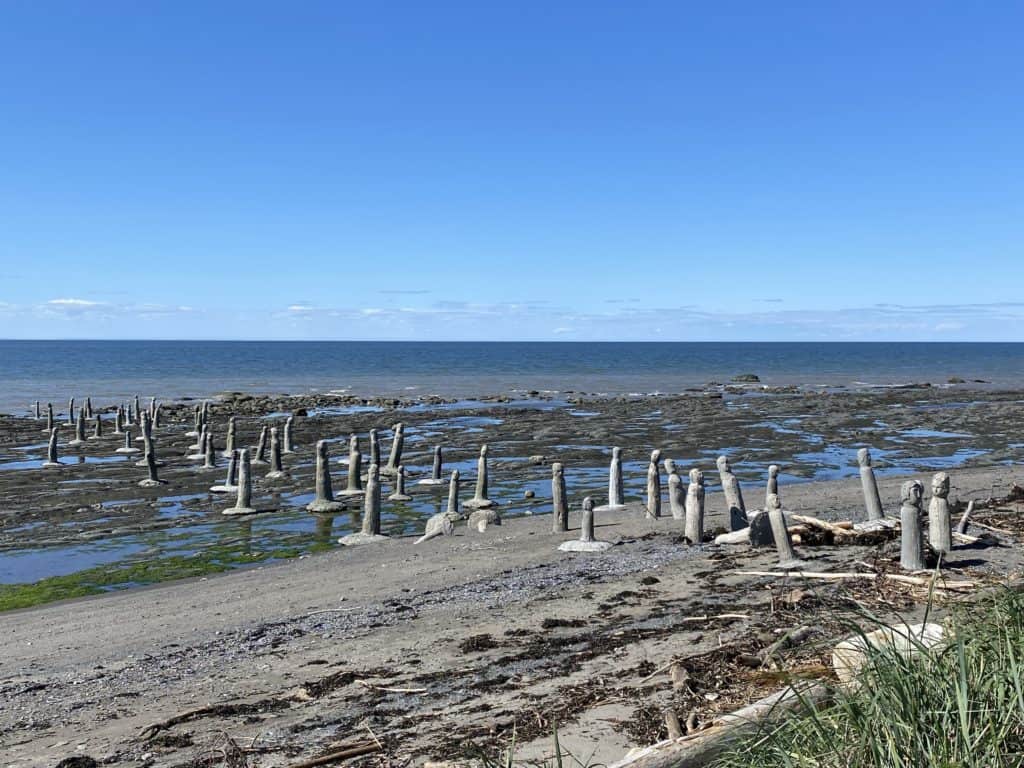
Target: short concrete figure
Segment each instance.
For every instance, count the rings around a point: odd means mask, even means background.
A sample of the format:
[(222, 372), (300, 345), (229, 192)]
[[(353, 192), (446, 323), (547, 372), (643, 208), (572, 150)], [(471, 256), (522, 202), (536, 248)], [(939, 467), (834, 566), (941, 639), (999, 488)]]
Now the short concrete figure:
[(923, 484), (915, 479), (903, 483), (901, 487), (901, 505), (900, 512), (901, 534), (901, 556), (900, 565), (903, 570), (913, 571), (922, 570), (926, 567), (924, 559), (924, 545), (921, 527)]
[(134, 406), (136, 422), (141, 424), (141, 420), (144, 412), (141, 407), (139, 395), (136, 394), (134, 397)]
[(594, 504), (591, 497), (586, 497), (583, 501), (580, 539), (564, 542), (559, 546), (559, 550), (565, 552), (604, 552), (613, 546), (610, 542), (597, 540), (594, 534)]
[(388, 496), (388, 501), (395, 501), (400, 502), (409, 501), (413, 498), (405, 492), (405, 472), (404, 465), (399, 465), (395, 474), (395, 491)]
[(799, 568), (801, 564), (794, 550), (779, 497), (775, 494), (770, 494), (766, 500), (767, 512), (772, 534), (780, 561), (776, 567), (782, 569), (792, 569)]
[(47, 426), (45, 431), (49, 433), (53, 431), (54, 425), (54, 412), (52, 403), (47, 403)]
[(739, 482), (731, 467), (728, 457), (723, 455), (718, 458), (716, 463), (719, 471), (722, 488), (729, 514), (731, 530), (735, 531), (747, 527), (748, 523), (745, 506)]
[(198, 405), (193, 407), (193, 429), (185, 433), (185, 437), (194, 437), (198, 438), (201, 430), (201, 409)]
[(205, 439), (204, 456), (204, 463), (202, 469), (207, 470), (217, 468), (217, 453), (215, 449), (213, 436), (211, 432), (207, 431)]
[(685, 489), (682, 481), (674, 461), (670, 459), (666, 459), (664, 463), (668, 476), (668, 495), (671, 515), (674, 519), (685, 520)]
[(148, 472), (148, 476), (146, 479), (139, 481), (138, 486), (143, 488), (152, 487), (157, 487), (167, 482), (159, 479), (157, 469), (158, 465), (155, 456), (152, 452), (147, 452), (144, 458), (144, 462)]
[(140, 453), (140, 450), (132, 445), (132, 432), (130, 427), (126, 427), (124, 434), (125, 438), (124, 445), (116, 450), (115, 453), (130, 455)]
[(142, 437), (144, 445), (143, 450), (144, 458), (135, 464), (137, 466), (148, 467), (149, 455), (153, 455), (153, 460), (158, 467), (164, 466), (164, 462), (160, 461), (156, 459), (155, 447), (151, 430), (146, 428), (148, 423), (148, 415), (143, 419)]
[(564, 472), (564, 465), (560, 462), (553, 462), (552, 467), (552, 491), (553, 511), (552, 532), (557, 533), (563, 533), (569, 531), (568, 520), (569, 515)]
[(703, 529), (705, 496), (704, 479), (703, 471), (694, 467), (689, 474), (690, 481), (686, 492), (685, 503), (685, 515), (684, 534), (691, 544), (702, 544), (704, 531)]
[(122, 407), (118, 406), (115, 413), (115, 422), (113, 434), (118, 435), (124, 434), (124, 413)]
[(85, 404), (85, 415), (86, 419), (92, 419), (94, 414), (92, 405), (91, 400), (91, 396), (87, 396)]
[(162, 404), (154, 402), (154, 406), (152, 409), (152, 414), (151, 419), (153, 428), (158, 428), (161, 426)]
[(375, 428), (371, 428), (368, 435), (369, 449), (369, 462), (371, 465), (376, 464), (379, 468), (380, 464), (380, 449), (379, 436)]
[(90, 436), (89, 440), (99, 440), (103, 438), (103, 422), (100, 414), (96, 413), (94, 417), (94, 428), (92, 436)]
[(75, 398), (73, 397), (69, 399), (67, 422), (68, 427), (74, 427), (75, 421)]
[(433, 462), (431, 478), (419, 480), (416, 485), (433, 486), (442, 486), (446, 483), (442, 476), (442, 445), (436, 445), (433, 450)]
[(952, 551), (951, 513), (948, 498), (950, 490), (950, 478), (946, 472), (938, 472), (933, 475), (931, 487), (932, 495), (930, 500), (928, 513), (929, 523), (928, 540), (932, 549), (939, 553), (946, 554)]
[(36, 421), (41, 420), (41, 405), (39, 400), (36, 400), (34, 406), (34, 416)]
[(488, 468), (487, 459), (489, 448), (485, 443), (480, 450), (480, 455), (478, 459), (478, 466), (476, 482), (475, 496), (463, 505), (469, 509), (484, 509), (492, 507), (497, 504), (488, 498)]
[(460, 474), (458, 470), (453, 470), (449, 483), (449, 490), (446, 513), (450, 515), (454, 515), (455, 519), (461, 519), (460, 500)]
[(656, 519), (661, 517), (661, 494), (660, 471), (659, 465), (661, 457), (661, 452), (658, 448), (651, 452), (650, 460), (647, 472), (647, 489), (646, 512), (645, 516), (649, 519)]
[(315, 513), (332, 513), (341, 511), (345, 509), (345, 504), (334, 499), (332, 484), (330, 473), (328, 451), (328, 443), (321, 439), (316, 445), (315, 494), (315, 498), (305, 507), (309, 511)]
[(868, 520), (879, 520), (884, 518), (884, 512), (873, 468), (869, 449), (865, 447), (858, 450), (857, 457), (866, 511)]
[(238, 476), (239, 456), (237, 450), (229, 457), (229, 462), (226, 479), (222, 484), (212, 486), (209, 490), (213, 493), (222, 494), (233, 493), (238, 490)]
[(371, 464), (368, 469), (364, 503), (364, 511), (361, 531), (340, 538), (338, 543), (349, 546), (383, 541), (389, 538), (381, 534), (381, 495), (378, 465)]
[(235, 416), (231, 416), (228, 421), (226, 439), (225, 449), (222, 454), (226, 457), (230, 457), (234, 455), (236, 448), (236, 439), (237, 429)]
[(50, 432), (47, 454), (47, 459), (41, 466), (45, 468), (55, 468), (63, 466), (58, 457), (58, 450), (57, 445), (59, 428), (53, 427)]
[(252, 478), (251, 465), (248, 450), (244, 448), (239, 450), (239, 472), (236, 502), (234, 506), (223, 511), (223, 515), (242, 515), (255, 513), (256, 509), (252, 507)]
[(271, 480), (283, 480), (289, 477), (283, 468), (281, 446), (280, 438), (277, 427), (270, 428), (270, 450), (271, 456), (270, 460), (271, 470), (266, 474), (265, 478)]

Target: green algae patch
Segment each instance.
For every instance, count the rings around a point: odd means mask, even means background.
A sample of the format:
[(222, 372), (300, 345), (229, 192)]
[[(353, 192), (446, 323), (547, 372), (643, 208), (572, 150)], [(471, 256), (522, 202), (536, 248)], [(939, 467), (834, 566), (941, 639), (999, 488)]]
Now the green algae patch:
[(0, 612), (30, 607), (60, 600), (82, 597), (137, 586), (153, 584), (220, 573), (253, 564), (297, 557), (307, 552), (331, 549), (330, 545), (314, 546), (310, 548), (284, 547), (252, 552), (241, 546), (212, 546), (192, 555), (177, 555), (147, 560), (129, 561), (94, 567), (66, 575), (48, 577), (33, 583), (0, 584)]

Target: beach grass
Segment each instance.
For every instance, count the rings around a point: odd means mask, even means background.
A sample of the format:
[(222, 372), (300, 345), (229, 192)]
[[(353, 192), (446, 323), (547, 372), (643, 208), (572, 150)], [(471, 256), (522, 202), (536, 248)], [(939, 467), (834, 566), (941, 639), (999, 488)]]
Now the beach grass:
[(808, 707), (768, 726), (718, 759), (715, 768), (915, 768), (929, 766), (940, 768), (993, 768), (1024, 765), (1024, 597), (1019, 591), (1006, 589), (980, 602), (953, 610), (947, 621), (952, 638), (933, 649), (920, 648), (908, 657), (886, 649), (872, 651), (856, 688), (839, 690), (829, 705), (818, 709)]

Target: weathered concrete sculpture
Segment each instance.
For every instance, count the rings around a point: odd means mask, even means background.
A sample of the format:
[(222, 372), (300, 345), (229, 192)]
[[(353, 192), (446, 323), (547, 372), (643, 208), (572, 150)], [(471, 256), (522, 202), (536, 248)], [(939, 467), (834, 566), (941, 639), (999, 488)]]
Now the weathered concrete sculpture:
[(364, 504), (364, 511), (361, 531), (340, 538), (339, 543), (348, 546), (358, 545), (386, 540), (388, 537), (381, 534), (381, 497), (378, 465), (371, 464), (368, 470)]
[(345, 509), (345, 504), (334, 499), (332, 484), (330, 473), (328, 451), (328, 443), (321, 439), (316, 445), (315, 494), (314, 500), (309, 503), (306, 508), (309, 512), (318, 513), (335, 513)]
[(94, 430), (89, 439), (92, 440), (98, 440), (103, 438), (103, 422), (100, 414), (96, 413), (94, 417)]
[(472, 530), (482, 533), (489, 527), (502, 525), (502, 519), (497, 509), (492, 507), (472, 509), (467, 520), (467, 527)]
[(476, 489), (474, 497), (465, 503), (464, 506), (469, 509), (484, 509), (493, 507), (497, 504), (488, 498), (488, 475), (487, 456), (489, 451), (488, 447), (485, 443), (481, 448), (478, 460), (478, 467), (476, 483)]
[(146, 479), (139, 481), (138, 486), (143, 488), (152, 487), (157, 487), (167, 482), (159, 479), (157, 471), (158, 463), (153, 453), (150, 451), (145, 454), (144, 463), (148, 470), (148, 476)]
[(449, 492), (446, 513), (450, 515), (454, 515), (456, 519), (460, 519), (461, 515), (459, 495), (460, 495), (460, 474), (458, 470), (453, 470), (449, 483)]
[(380, 449), (379, 436), (375, 428), (369, 429), (368, 439), (370, 452), (369, 457), (369, 463), (380, 466)]
[(293, 439), (293, 431), (294, 417), (290, 415), (285, 421), (283, 433), (283, 441), (282, 452), (286, 454), (296, 453), (294, 446)]
[(793, 549), (792, 543), (779, 497), (775, 494), (770, 494), (766, 500), (766, 505), (771, 531), (779, 557), (779, 562), (776, 567), (782, 569), (793, 569), (801, 567), (800, 561)]
[(225, 448), (223, 455), (229, 458), (234, 455), (236, 448), (236, 436), (237, 432), (236, 421), (236, 416), (231, 416), (228, 421)]
[(739, 482), (732, 470), (728, 457), (723, 455), (718, 458), (716, 463), (719, 471), (722, 488), (729, 514), (731, 530), (735, 531), (747, 527), (748, 523), (745, 506)]
[(159, 425), (155, 424), (158, 407), (157, 399), (155, 397), (151, 397), (149, 409), (149, 413), (151, 421), (154, 422), (155, 427)]
[(140, 403), (140, 399), (138, 393), (134, 397), (134, 407), (136, 422), (141, 424), (141, 420), (144, 412), (141, 407)]
[(125, 438), (124, 446), (115, 450), (116, 453), (129, 455), (140, 453), (140, 450), (132, 445), (132, 432), (130, 427), (126, 427), (124, 432)]
[(86, 419), (92, 419), (94, 414), (92, 405), (91, 400), (91, 396), (87, 396), (85, 406), (85, 415)]
[(75, 421), (75, 398), (73, 397), (69, 399), (67, 422), (68, 427), (74, 427)]
[(144, 414), (142, 429), (142, 438), (144, 445), (143, 452), (144, 456), (142, 460), (136, 462), (136, 466), (148, 466), (149, 455), (151, 454), (154, 458), (153, 459), (157, 466), (163, 466), (164, 462), (157, 461), (156, 458), (155, 450), (148, 414)]
[(433, 462), (431, 478), (419, 480), (416, 485), (433, 486), (441, 486), (446, 483), (442, 478), (442, 449), (441, 445), (436, 445), (433, 450)]
[(238, 491), (238, 474), (239, 458), (238, 451), (234, 451), (230, 457), (226, 479), (223, 484), (215, 485), (210, 488), (210, 492), (221, 494), (232, 493)]
[(568, 531), (568, 518), (569, 514), (563, 463), (555, 461), (552, 465), (552, 489), (553, 511), (552, 532), (561, 533)]
[(937, 552), (947, 554), (952, 551), (951, 524), (951, 516), (948, 496), (950, 489), (950, 478), (946, 472), (937, 472), (932, 479), (932, 495), (929, 505), (929, 529), (928, 538), (930, 546)]
[(865, 447), (858, 450), (857, 456), (864, 500), (868, 520), (879, 520), (884, 518), (884, 512), (876, 480), (872, 466), (871, 458), (869, 449)]
[(778, 477), (780, 470), (778, 465), (773, 464), (768, 466), (768, 477), (766, 487), (766, 497), (765, 508), (766, 510), (770, 507), (768, 500), (772, 495), (779, 496), (778, 489)]
[(35, 420), (37, 421), (41, 420), (41, 405), (39, 400), (35, 400), (34, 410)]
[(915, 480), (903, 482), (901, 489), (901, 506), (900, 511), (901, 533), (901, 557), (900, 564), (902, 569), (911, 571), (922, 570), (926, 567), (924, 559), (921, 524), (923, 489), (923, 484)]
[(124, 434), (124, 413), (120, 405), (118, 406), (115, 413), (115, 422), (113, 434), (118, 435)]
[(248, 449), (242, 448), (239, 452), (239, 467), (238, 492), (235, 505), (223, 511), (223, 515), (242, 515), (255, 513), (256, 509), (251, 506), (252, 488), (252, 473)]
[(430, 540), (439, 536), (449, 536), (454, 534), (456, 520), (451, 517), (448, 513), (439, 513), (430, 517), (427, 521), (425, 527), (424, 534), (413, 543), (420, 544)]
[(661, 495), (660, 472), (659, 464), (661, 456), (661, 450), (655, 449), (651, 454), (650, 460), (647, 472), (647, 490), (646, 517), (649, 519), (656, 519), (661, 517)]
[(289, 476), (285, 471), (282, 464), (282, 459), (280, 438), (276, 427), (271, 427), (270, 432), (271, 458), (271, 471), (266, 474), (265, 478), (271, 480), (278, 480), (287, 479)]
[(57, 439), (59, 428), (53, 427), (50, 431), (48, 444), (47, 459), (41, 466), (45, 468), (54, 468), (63, 466), (58, 458)]
[(404, 444), (404, 424), (400, 422), (393, 425), (393, 438), (392, 445), (387, 464), (383, 471), (384, 474), (393, 475), (398, 471), (398, 468), (401, 464), (401, 456)]
[(77, 418), (75, 422), (75, 437), (67, 444), (71, 446), (80, 446), (86, 444), (85, 423), (85, 410), (84, 407), (79, 409)]
[(267, 464), (268, 431), (268, 427), (264, 425), (261, 430), (256, 450), (255, 456), (252, 460), (251, 464)]
[(208, 427), (204, 423), (201, 428), (197, 443), (188, 448), (191, 452), (185, 458), (192, 461), (205, 461), (205, 448), (206, 438), (208, 434)]
[(206, 470), (217, 468), (217, 454), (215, 450), (213, 436), (211, 432), (207, 431), (205, 439), (204, 456), (204, 463), (202, 469)]
[(388, 496), (389, 501), (408, 501), (413, 498), (405, 492), (405, 472), (404, 465), (399, 465), (395, 474), (395, 491)]
[(703, 471), (694, 467), (689, 474), (690, 481), (686, 493), (684, 534), (691, 544), (701, 544), (703, 540), (704, 529), (703, 531), (705, 492)]
[(362, 458), (361, 454), (358, 448), (358, 440), (357, 436), (353, 434), (350, 438), (349, 460), (348, 467), (347, 484), (345, 489), (338, 494), (344, 496), (359, 496), (365, 494), (362, 484), (361, 474)]
[(197, 404), (193, 409), (193, 418), (194, 424), (193, 429), (185, 433), (186, 437), (198, 437), (201, 430), (201, 408)]
[(664, 463), (668, 476), (668, 494), (671, 514), (674, 519), (685, 520), (685, 490), (674, 461), (670, 459), (666, 459)]
[(625, 506), (624, 501), (624, 490), (622, 464), (622, 451), (621, 447), (613, 447), (609, 470), (609, 485), (608, 504), (600, 507), (595, 511), (612, 511), (621, 509)]
[(136, 442), (145, 442), (146, 435), (151, 435), (151, 423), (149, 413), (146, 411), (142, 411), (140, 417), (140, 434), (135, 439)]
[(580, 539), (564, 542), (559, 546), (559, 550), (565, 552), (604, 552), (612, 546), (611, 542), (596, 540), (594, 533), (594, 503), (590, 497), (586, 497), (583, 501), (583, 507)]
[(49, 433), (53, 431), (54, 425), (54, 412), (52, 403), (47, 403), (47, 425), (45, 431)]
[(129, 402), (126, 406), (126, 423), (129, 425), (134, 425), (136, 422), (136, 418), (133, 412), (131, 403)]

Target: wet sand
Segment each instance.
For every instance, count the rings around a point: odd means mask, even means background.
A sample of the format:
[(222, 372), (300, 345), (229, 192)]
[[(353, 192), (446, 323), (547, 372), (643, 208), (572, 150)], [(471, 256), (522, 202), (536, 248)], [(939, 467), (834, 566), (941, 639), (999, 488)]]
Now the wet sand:
[[(228, 735), (253, 766), (288, 765), (341, 744), (379, 739), (387, 762), (467, 758), (478, 748), (493, 756), (515, 738), (521, 760), (551, 752), (551, 728), (579, 759), (610, 763), (629, 749), (664, 737), (663, 705), (702, 721), (778, 687), (778, 672), (751, 669), (739, 661), (798, 624), (816, 627), (812, 641), (786, 658), (785, 669), (820, 675), (829, 639), (843, 634), (842, 615), (865, 605), (883, 614), (920, 612), (923, 595), (885, 583), (805, 585), (802, 593), (771, 579), (736, 575), (735, 570), (770, 568), (773, 555), (747, 547), (685, 546), (680, 520), (644, 521), (638, 502), (644, 457), (656, 445), (685, 469), (698, 462), (713, 481), (713, 457), (730, 447), (751, 509), (760, 505), (764, 465), (783, 463), (785, 508), (830, 519), (862, 519), (860, 487), (847, 453), (867, 441), (883, 448), (881, 493), (890, 514), (906, 471), (926, 481), (931, 470), (954, 465), (952, 499), (989, 498), (1024, 480), (1014, 465), (1024, 416), (1021, 393), (969, 393), (949, 391), (693, 396), (610, 401), (583, 397), (571, 406), (486, 404), (470, 413), (432, 406), (410, 410), (379, 402), (380, 412), (310, 414), (296, 422), (301, 454), (287, 463), (294, 480), (283, 488), (257, 487), (257, 505), (282, 507), (285, 495), (311, 492), (311, 445), (317, 436), (337, 436), (336, 459), (349, 432), (405, 421), (415, 477), (429, 471), (429, 447), (443, 438), (453, 466), (470, 468), (480, 441), (491, 444), (491, 479), (506, 522), (481, 534), (459, 526), (455, 536), (412, 545), (434, 498), (386, 521), (394, 540), (186, 580), (0, 614), (6, 644), (0, 665), (0, 742), (7, 765), (50, 765), (71, 754), (85, 754), (120, 765), (188, 765), (211, 754), (218, 765)], [(133, 484), (143, 470), (102, 463), (71, 467), (41, 482), (39, 470), (0, 470), (5, 546), (61, 549), (62, 521), (101, 541), (195, 526), (158, 515), (163, 496), (198, 496), (222, 471), (196, 478), (194, 466), (181, 461), (188, 404), (158, 439), (170, 487), (106, 513), (93, 504), (147, 496)], [(604, 498), (608, 446), (617, 444), (627, 453), (627, 511), (598, 515), (598, 535), (618, 545), (601, 555), (562, 555), (557, 543), (579, 535), (550, 533), (550, 460), (565, 461), (574, 527), (583, 494)], [(995, 542), (956, 549), (950, 571), (985, 583), (1015, 575), (1021, 566), (1018, 530), (1007, 522)], [(890, 569), (888, 547), (803, 546), (808, 570), (850, 570), (859, 561)], [(283, 404), (255, 399), (214, 407), (214, 422), (248, 412), (242, 441), (250, 445), (262, 415)], [(35, 440), (39, 424), (18, 419), (3, 424), (2, 461)], [(675, 691), (663, 675), (645, 679), (674, 656), (682, 658), (692, 680)], [(142, 737), (144, 727), (210, 704), (220, 707)], [(191, 505), (196, 518), (214, 518), (227, 503), (204, 498)], [(707, 529), (725, 525), (721, 498), (709, 492)], [(288, 403), (290, 407), (323, 408), (324, 402)], [(343, 468), (335, 463), (335, 487), (343, 484)]]

